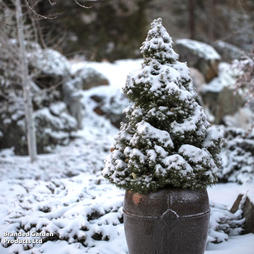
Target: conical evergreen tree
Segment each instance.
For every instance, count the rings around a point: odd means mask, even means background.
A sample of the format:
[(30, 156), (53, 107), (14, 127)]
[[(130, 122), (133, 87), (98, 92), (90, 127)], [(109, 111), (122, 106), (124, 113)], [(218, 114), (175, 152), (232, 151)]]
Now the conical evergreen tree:
[(106, 159), (103, 174), (110, 181), (119, 187), (141, 193), (145, 193), (169, 186), (173, 187), (194, 189), (203, 188), (216, 182), (217, 178), (217, 167), (220, 163), (219, 156), (221, 137), (215, 128), (211, 128), (203, 109), (196, 101), (196, 94), (192, 87), (188, 68), (185, 63), (177, 62), (178, 56), (172, 48), (172, 39), (162, 25), (161, 18), (153, 21), (147, 36), (141, 48), (144, 58), (142, 69), (130, 74), (124, 87), (123, 91), (134, 104), (128, 107), (124, 111), (129, 122), (122, 124), (114, 146), (114, 150)]

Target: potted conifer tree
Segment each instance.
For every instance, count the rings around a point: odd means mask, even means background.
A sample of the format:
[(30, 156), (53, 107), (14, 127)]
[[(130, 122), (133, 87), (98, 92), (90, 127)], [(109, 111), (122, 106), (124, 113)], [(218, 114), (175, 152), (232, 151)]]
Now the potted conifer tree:
[(128, 122), (122, 124), (111, 153), (105, 160), (104, 177), (117, 186), (126, 190), (124, 205), (124, 222), (129, 254), (203, 254), (205, 248), (209, 222), (209, 204), (206, 187), (217, 182), (217, 168), (220, 163), (220, 145), (222, 137), (216, 129), (210, 125), (202, 108), (196, 101), (197, 95), (192, 86), (187, 65), (177, 61), (178, 56), (172, 48), (172, 39), (162, 25), (162, 21), (160, 18), (153, 21), (146, 39), (143, 43), (141, 48), (144, 58), (142, 69), (134, 72), (129, 75), (123, 91), (134, 104), (124, 109)]

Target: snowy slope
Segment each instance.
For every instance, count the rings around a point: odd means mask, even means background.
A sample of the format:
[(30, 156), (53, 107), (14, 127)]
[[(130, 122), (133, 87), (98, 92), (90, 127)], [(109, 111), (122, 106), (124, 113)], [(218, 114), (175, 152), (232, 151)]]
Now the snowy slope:
[[(113, 64), (105, 63), (75, 63), (72, 67), (73, 72), (84, 66), (92, 67), (103, 73), (110, 81), (110, 86), (91, 89), (83, 94), (83, 100), (85, 107), (84, 129), (77, 133), (77, 139), (65, 147), (57, 147), (52, 154), (40, 155), (36, 163), (30, 165), (28, 157), (15, 156), (10, 148), (0, 152), (0, 235), (1, 241), (0, 254), (15, 253), (76, 254), (83, 253), (98, 254), (123, 254), (128, 252), (125, 240), (122, 218), (122, 204), (124, 192), (116, 188), (103, 179), (101, 172), (104, 165), (103, 161), (109, 153), (118, 130), (111, 125), (109, 121), (93, 112), (93, 101), (88, 98), (92, 94), (112, 94), (119, 92), (126, 79), (126, 75), (131, 71), (139, 68), (142, 60), (122, 60)], [(239, 236), (233, 236), (219, 244), (208, 244), (205, 254), (252, 254), (254, 247), (254, 234)], [(211, 203), (225, 205), (225, 209), (230, 208), (240, 192), (245, 194), (248, 189), (254, 200), (254, 185), (239, 185), (233, 184), (219, 184), (208, 189)], [(15, 238), (11, 233), (29, 234)], [(11, 244), (15, 239), (23, 243)], [(219, 215), (227, 212), (219, 209)], [(212, 208), (211, 212), (215, 214), (215, 208)], [(224, 234), (222, 240), (229, 236)]]

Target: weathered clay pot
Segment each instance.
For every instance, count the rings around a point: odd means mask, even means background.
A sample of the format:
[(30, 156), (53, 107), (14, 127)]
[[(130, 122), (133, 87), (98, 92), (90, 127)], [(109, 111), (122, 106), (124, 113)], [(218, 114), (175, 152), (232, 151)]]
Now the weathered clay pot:
[(124, 223), (125, 231), (129, 252), (131, 254), (203, 254), (205, 250), (209, 223), (209, 215), (210, 213), (208, 195), (206, 190), (189, 190), (169, 188), (144, 195), (127, 191), (125, 195), (124, 206)]

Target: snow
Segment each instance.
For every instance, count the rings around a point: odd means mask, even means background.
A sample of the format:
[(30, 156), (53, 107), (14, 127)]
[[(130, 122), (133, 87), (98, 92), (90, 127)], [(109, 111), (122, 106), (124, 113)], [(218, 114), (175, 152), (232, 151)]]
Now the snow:
[[(122, 219), (122, 204), (124, 196), (124, 191), (118, 189), (104, 179), (101, 175), (101, 171), (104, 166), (104, 160), (109, 154), (118, 130), (110, 124), (108, 120), (101, 116), (96, 115), (93, 111), (93, 101), (89, 99), (91, 94), (100, 94), (105, 96), (119, 92), (119, 88), (123, 86), (130, 71), (140, 68), (141, 60), (123, 60), (112, 63), (76, 63), (72, 65), (72, 72), (85, 66), (90, 66), (103, 73), (110, 81), (110, 86), (91, 89), (83, 93), (82, 101), (85, 105), (85, 116), (83, 122), (84, 128), (75, 134), (77, 138), (67, 146), (59, 146), (49, 154), (39, 155), (37, 162), (30, 164), (28, 156), (15, 156), (12, 149), (0, 150), (0, 236), (1, 240), (0, 249), (1, 254), (17, 253), (22, 254), (40, 253), (49, 254), (79, 254), (83, 253), (98, 254), (128, 254)], [(248, 192), (248, 196), (254, 202), (254, 184), (247, 184), (239, 185), (234, 183), (220, 184), (207, 188), (211, 203), (225, 205), (229, 210), (239, 194)], [(219, 244), (209, 243), (205, 254), (253, 254), (254, 242), (254, 234), (230, 236), (228, 240)], [(4, 232), (14, 233), (16, 232), (31, 233), (27, 240), (44, 239), (43, 243), (32, 243), (24, 244), (25, 250), (22, 244), (12, 244), (6, 248), (2, 245), (5, 239), (15, 239), (11, 236), (4, 237)], [(55, 237), (51, 240), (46, 240), (43, 236), (31, 237), (32, 232), (43, 233), (53, 233)], [(156, 152), (165, 155), (161, 148), (157, 147), (157, 151), (151, 150), (147, 153), (152, 160), (156, 160)], [(147, 128), (153, 133), (157, 131), (144, 124), (138, 128), (141, 133)], [(61, 104), (55, 106), (51, 110), (58, 114), (64, 109)], [(159, 139), (165, 138), (170, 141), (170, 137), (160, 134)], [(86, 237), (86, 245), (81, 244), (83, 237)], [(47, 115), (49, 112), (40, 112)], [(54, 124), (59, 124), (53, 119)]]
[(224, 87), (229, 87), (232, 89), (236, 88), (234, 86), (236, 79), (237, 71), (233, 69), (231, 65), (227, 63), (221, 62), (223, 63), (219, 63), (218, 70), (218, 77), (213, 79), (212, 80), (210, 83), (204, 86), (204, 91), (208, 91), (216, 93), (218, 93), (222, 91)]
[(63, 76), (70, 71), (70, 64), (67, 58), (65, 57), (57, 51), (52, 49), (44, 49), (44, 50), (37, 44), (35, 44), (31, 43), (34, 45), (30, 45), (35, 47), (37, 48), (30, 50), (32, 51), (28, 53), (28, 57), (30, 62), (32, 66), (41, 71), (47, 74), (52, 74), (56, 75)]
[(66, 104), (62, 102), (56, 102), (58, 103), (51, 104), (49, 108), (52, 114), (59, 116), (61, 113), (67, 110)]
[(178, 44), (181, 44), (191, 49), (195, 52), (198, 52), (199, 56), (204, 58), (208, 60), (220, 60), (221, 58), (220, 56), (213, 47), (207, 44), (197, 41), (189, 39), (179, 39), (175, 42)]
[(215, 202), (220, 203), (226, 205), (229, 210), (232, 207), (234, 202), (239, 194), (244, 194), (248, 193), (248, 196), (254, 204), (254, 184), (250, 183), (243, 184), (241, 185), (234, 183), (227, 183), (226, 185), (224, 184), (218, 184), (214, 186), (208, 188), (208, 192), (210, 199), (214, 201)]
[[(160, 130), (152, 126), (148, 123), (144, 121), (141, 121), (141, 122), (137, 124), (137, 128), (136, 133), (140, 135), (140, 136), (147, 137), (147, 139), (151, 138), (155, 139), (160, 143), (167, 147), (173, 147), (173, 143), (168, 132), (166, 131)], [(129, 142), (135, 146), (136, 142), (134, 141)], [(135, 134), (133, 138), (134, 140), (135, 138)]]
[(218, 253), (225, 254), (253, 254), (254, 240), (254, 235), (252, 234), (248, 234), (246, 235), (236, 236), (232, 236), (229, 240), (218, 245), (219, 244), (209, 244), (205, 253), (206, 254), (220, 254)]
[(116, 87), (120, 88), (125, 84), (127, 75), (131, 72), (135, 70), (140, 69), (143, 59), (130, 60), (126, 59), (128, 60), (120, 60), (113, 62), (115, 63), (103, 62), (77, 62), (72, 64), (71, 69), (71, 73), (73, 74), (79, 70), (83, 68), (88, 68), (90, 67), (95, 69), (99, 72), (103, 74), (106, 78), (110, 80), (110, 86), (112, 87)]

